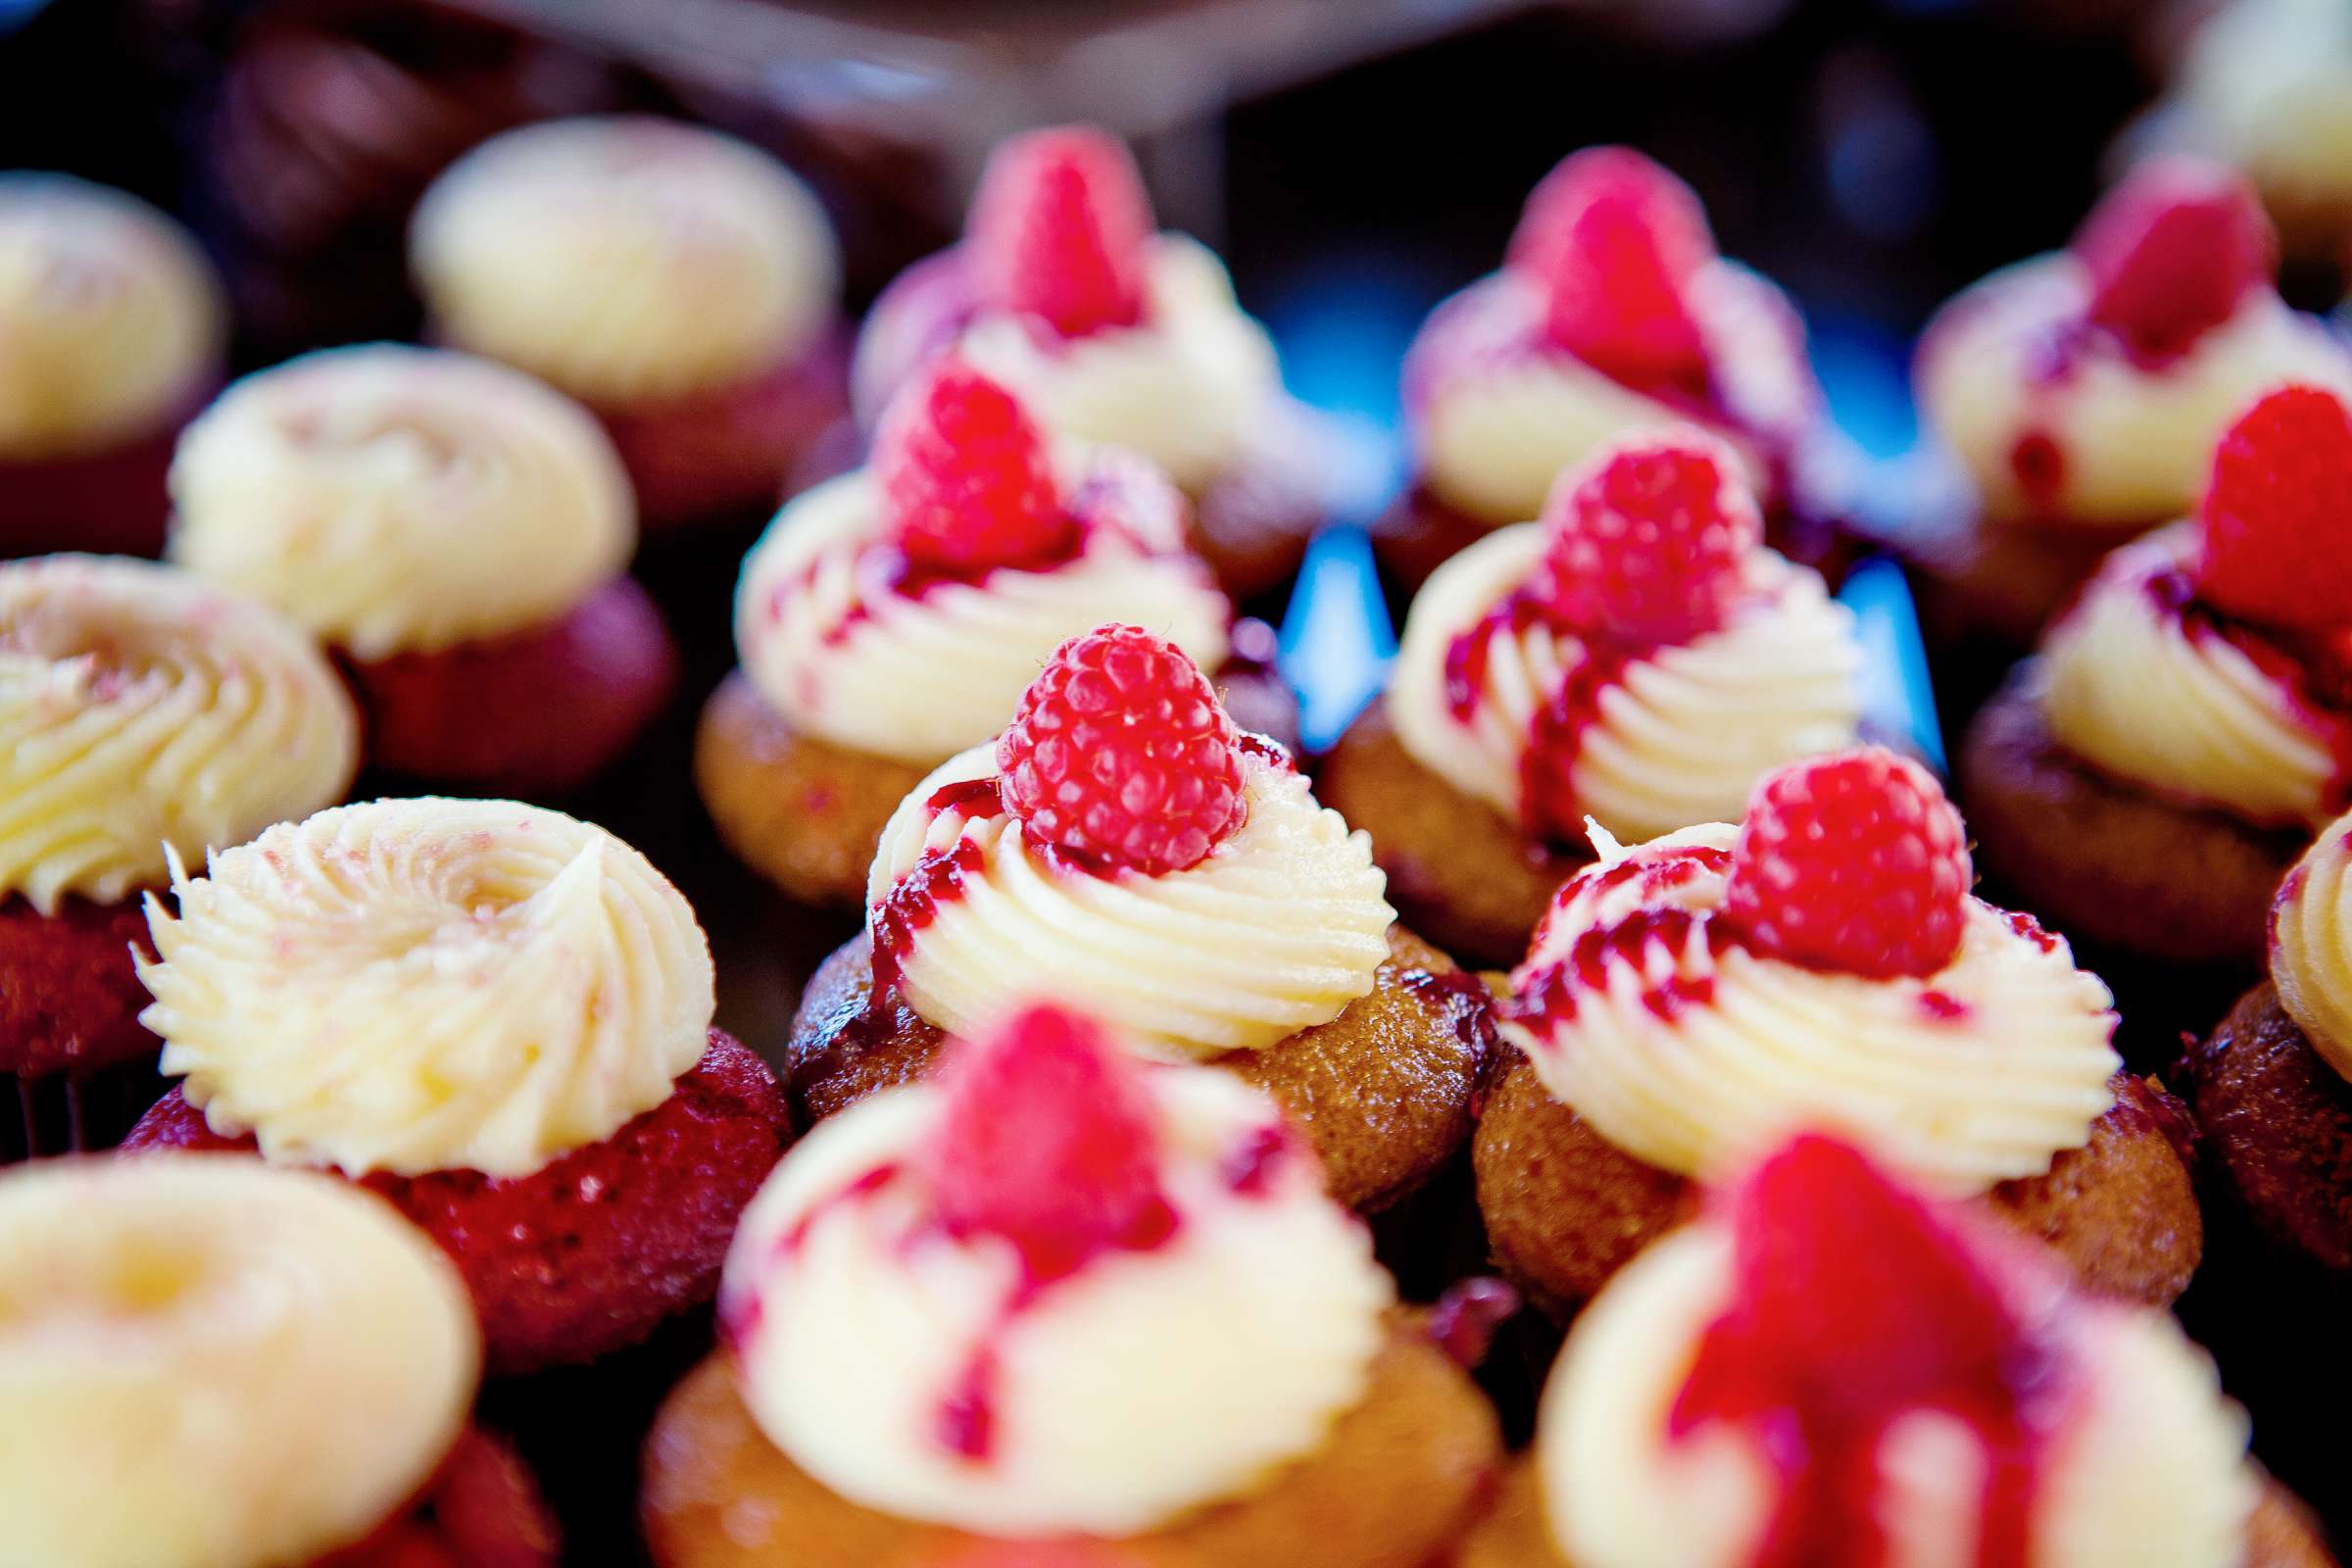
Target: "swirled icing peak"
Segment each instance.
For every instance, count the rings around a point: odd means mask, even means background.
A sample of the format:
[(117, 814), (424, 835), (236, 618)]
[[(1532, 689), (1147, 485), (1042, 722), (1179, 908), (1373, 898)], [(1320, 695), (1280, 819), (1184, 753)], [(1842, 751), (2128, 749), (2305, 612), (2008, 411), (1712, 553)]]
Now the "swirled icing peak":
[(2270, 970), (2281, 1006), (2300, 1027), (2315, 1051), (2340, 1074), (2352, 1079), (2352, 879), (2347, 878), (2348, 860), (2352, 860), (2352, 816), (2344, 816), (2325, 830), (2286, 878), (2274, 902), (2270, 940)]
[(168, 880), (167, 847), (190, 856), (243, 842), (272, 822), (316, 809), (341, 797), (358, 763), (358, 722), (344, 688), (310, 638), (274, 612), (164, 566), (111, 558), (57, 556), (0, 564), (0, 896), (21, 895), (48, 913), (69, 894), (106, 904)]
[(952, 1045), (934, 1081), (877, 1096), (821, 1124), (783, 1163), (747, 1213), (728, 1259), (720, 1302), (748, 1407), (769, 1439), (825, 1486), (868, 1507), (997, 1536), (1137, 1535), (1200, 1506), (1248, 1494), (1322, 1441), (1332, 1422), (1361, 1398), (1393, 1296), (1361, 1225), (1323, 1197), (1318, 1167), (1270, 1101), (1220, 1072), (1137, 1062), (1093, 1021), (1055, 1006), (1027, 1006)]
[(223, 355), (227, 320), (219, 283), (194, 242), (171, 219), (127, 194), (59, 174), (0, 173), (0, 458), (35, 458), (94, 450), (156, 430), (174, 408), (202, 394)]
[(11, 1559), (86, 1568), (234, 1568), (319, 1560), (368, 1536), (420, 1491), (459, 1438), (474, 1394), (480, 1351), (475, 1314), (454, 1268), (422, 1234), (374, 1198), (336, 1181), (225, 1155), (149, 1154), (119, 1159), (35, 1162), (0, 1176), (0, 1481)]
[(709, 947), (684, 899), (641, 854), (601, 829), (553, 811), (508, 802), (418, 799), (347, 806), (272, 829), (250, 845), (215, 856), (206, 875), (176, 878), (176, 916), (151, 901), (148, 917), (158, 957), (139, 968), (155, 1000), (141, 1019), (166, 1042), (161, 1065), (219, 1133), (253, 1133), (267, 1155), (286, 1161), (408, 1175), (450, 1168), (517, 1177), (610, 1134), (669, 1098), (674, 1080), (703, 1056), (715, 999)]
[(823, 329), (834, 311), (840, 262), (827, 219), (813, 195), (778, 162), (748, 144), (701, 127), (654, 118), (622, 117), (551, 121), (495, 136), (455, 164), (428, 190), (413, 221), (411, 262), (437, 327), (452, 343), (516, 366), (600, 408), (681, 396), (746, 381), (799, 350)]
[(187, 429), (173, 463), (172, 559), (200, 575), (272, 604), (330, 643), (371, 660), (516, 632), (559, 617), (624, 567), (634, 542), (634, 500), (612, 445), (583, 409), (528, 376), (468, 355), (381, 344), (311, 354), (244, 379)]

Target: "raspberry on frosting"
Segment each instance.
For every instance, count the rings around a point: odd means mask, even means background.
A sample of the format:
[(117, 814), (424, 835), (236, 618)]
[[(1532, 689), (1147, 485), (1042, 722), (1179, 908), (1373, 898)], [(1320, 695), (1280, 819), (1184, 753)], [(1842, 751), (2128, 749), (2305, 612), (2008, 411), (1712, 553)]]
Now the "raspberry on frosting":
[(2216, 449), (2212, 476), (2200, 510), (2202, 545), (2194, 569), (2198, 595), (2216, 609), (2253, 620), (2305, 628), (2352, 623), (2352, 577), (2343, 567), (2352, 555), (2352, 414), (2335, 394), (2316, 387), (2288, 385), (2262, 398), (2230, 427)]
[(1630, 438), (1563, 475), (1546, 504), (1544, 520), (1550, 535), (1536, 590), (1568, 625), (1588, 633), (1640, 642), (1683, 642), (1722, 628), (1740, 600), (1743, 563), (1762, 541), (1761, 514), (1729, 448), (1692, 426)]
[(1036, 131), (1004, 143), (990, 158), (966, 227), (976, 289), (982, 305), (1036, 318), (1064, 338), (1139, 323), (1146, 314), (1146, 248), (1154, 231), (1153, 214), (1134, 164), (1123, 144), (1093, 126), (1062, 126)]
[(876, 434), (872, 462), (890, 538), (916, 569), (970, 573), (1001, 565), (1046, 563), (1068, 553), (1079, 533), (1063, 503), (1045, 434), (1012, 392), (951, 352), (933, 363), (893, 400)]
[(1240, 734), (1204, 675), (1180, 649), (1138, 626), (1106, 625), (1063, 643), (1023, 696), (997, 748), (1002, 803), (1033, 839), (1063, 851), (1087, 865), (1160, 875), (1197, 865), (1243, 825), (1248, 810), (1242, 777)]
[(1726, 893), (1726, 912), (1759, 951), (1806, 966), (1881, 978), (1933, 973), (1950, 961), (1960, 946), (1973, 872), (1962, 820), (1935, 777), (1917, 763), (1881, 748), (1868, 748), (1791, 764), (1766, 776), (1755, 788), (1736, 843)]
[(2278, 237), (2253, 191), (2238, 173), (2217, 164), (2189, 158), (2163, 158), (2138, 166), (2089, 216), (2070, 247), (2089, 270), (2093, 291), (2089, 317), (2145, 354), (2170, 355), (2185, 351), (2204, 332), (2231, 317), (2244, 294), (2269, 282), (2277, 269)]

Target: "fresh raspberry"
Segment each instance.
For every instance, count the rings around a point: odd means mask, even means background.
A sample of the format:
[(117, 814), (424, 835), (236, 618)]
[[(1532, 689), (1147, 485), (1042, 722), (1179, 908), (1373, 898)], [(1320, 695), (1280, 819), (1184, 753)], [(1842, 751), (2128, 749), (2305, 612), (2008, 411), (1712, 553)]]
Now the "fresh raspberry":
[(1035, 131), (1001, 144), (989, 161), (965, 229), (977, 292), (988, 306), (1041, 319), (1063, 337), (1082, 336), (1103, 328), (1134, 325), (1144, 317), (1147, 245), (1154, 231), (1153, 218), (1136, 167), (1123, 144), (1093, 126), (1065, 126)]
[(1761, 515), (1731, 452), (1719, 441), (1691, 427), (1631, 438), (1561, 476), (1544, 510), (1549, 540), (1536, 590), (1568, 624), (1583, 630), (1634, 642), (1683, 642), (1722, 627), (1740, 601), (1743, 564), (1762, 539)]
[(1630, 148), (1606, 147), (1580, 152), (1563, 161), (1536, 189), (1511, 244), (1509, 267), (1539, 281), (1546, 292), (1545, 331), (1552, 341), (1607, 373), (1635, 386), (1668, 386), (1702, 394), (1709, 378), (1703, 340), (1689, 308), (1688, 289), (1694, 274), (1716, 254), (1703, 210), (1693, 191), (1672, 173)]
[(2093, 289), (2090, 317), (2144, 354), (2167, 357), (2183, 351), (2207, 330), (2228, 318), (2245, 293), (2270, 281), (2277, 268), (2278, 235), (2248, 184), (2236, 172), (2216, 164), (2188, 158), (2163, 158), (2141, 165), (2096, 207), (2071, 245), (2090, 272)]
[(1061, 849), (1092, 867), (1124, 867), (1156, 876), (1196, 865), (1242, 824), (1246, 814), (1238, 732), (1202, 673), (1181, 650), (1138, 626), (1106, 625), (1063, 643), (1023, 695), (997, 750), (1003, 802), (1031, 838)]
[(1078, 528), (1062, 502), (1044, 434), (1012, 392), (951, 353), (938, 359), (893, 399), (879, 423), (871, 461), (891, 540), (917, 570), (969, 574), (998, 566), (1047, 563), (1064, 557), (1076, 544)]
[(2216, 608), (2252, 620), (2301, 627), (2331, 626), (2352, 622), (2352, 575), (2343, 566), (2352, 554), (2352, 416), (2334, 393), (2311, 386), (2287, 386), (2263, 397), (2231, 426), (2217, 448), (2210, 483), (2201, 507), (2202, 549), (2194, 569), (2198, 596)]
[(1934, 777), (1915, 762), (1881, 748), (1868, 748), (1792, 763), (1766, 776), (1754, 789), (1737, 841), (1726, 892), (1726, 912), (1759, 951), (1810, 967), (1879, 978), (1935, 973), (1952, 958), (1960, 944), (1973, 872), (1962, 820)]
[(1020, 1008), (978, 1036), (952, 1045), (936, 1075), (946, 1113), (919, 1155), (919, 1169), (935, 1193), (941, 1219), (952, 1235), (1000, 1235), (1015, 1244), (1033, 1280), (1059, 1279), (1105, 1250), (1163, 1240), (1173, 1219), (1157, 1183), (1158, 1114), (1141, 1079), (1142, 1070), (1096, 1021), (1048, 1003)]

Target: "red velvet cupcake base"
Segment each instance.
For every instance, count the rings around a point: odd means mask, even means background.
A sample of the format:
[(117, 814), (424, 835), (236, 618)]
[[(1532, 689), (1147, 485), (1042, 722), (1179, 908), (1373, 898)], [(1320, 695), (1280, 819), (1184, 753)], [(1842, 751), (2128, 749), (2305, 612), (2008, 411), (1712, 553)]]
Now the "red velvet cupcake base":
[(157, 556), (164, 545), (170, 507), (165, 480), (180, 428), (208, 403), (219, 387), (218, 377), (208, 375), (147, 433), (95, 452), (28, 461), (0, 460), (0, 556), (15, 557), (61, 551)]
[(149, 999), (134, 972), (131, 946), (146, 941), (147, 927), (141, 903), (134, 897), (109, 906), (69, 897), (54, 914), (44, 914), (20, 896), (0, 900), (0, 1073), (32, 1080), (63, 1075), (85, 1078), (111, 1067), (152, 1056), (158, 1044), (135, 1020)]
[(416, 1502), (362, 1542), (316, 1560), (311, 1568), (552, 1568), (559, 1559), (558, 1532), (529, 1469), (505, 1442), (469, 1425)]

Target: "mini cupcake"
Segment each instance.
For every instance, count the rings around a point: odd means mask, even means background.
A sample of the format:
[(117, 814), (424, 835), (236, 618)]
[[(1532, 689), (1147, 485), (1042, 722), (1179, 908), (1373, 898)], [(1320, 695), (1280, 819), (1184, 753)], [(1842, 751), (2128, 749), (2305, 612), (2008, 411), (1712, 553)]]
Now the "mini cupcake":
[(1192, 661), (1172, 645), (1135, 626), (1106, 626), (1065, 643), (1028, 689), (1004, 734), (946, 761), (905, 798), (887, 827), (868, 881), (867, 930), (825, 959), (803, 998), (789, 1049), (795, 1099), (812, 1119), (928, 1070), (950, 1032), (968, 1032), (1022, 997), (1054, 994), (1102, 1016), (1152, 1057), (1212, 1061), (1267, 1091), (1300, 1122), (1342, 1202), (1371, 1212), (1423, 1186), (1463, 1144), (1491, 1032), (1485, 988), (1395, 922), (1367, 838), (1323, 807), (1280, 748), (1238, 730)]
[(1579, 1320), (1544, 1391), (1535, 1451), (1456, 1559), (1462, 1568), (1870, 1568), (1885, 1564), (2032, 1564), (2046, 1568), (2333, 1568), (2334, 1561), (2291, 1495), (2262, 1477), (2247, 1456), (2247, 1420), (2223, 1395), (2212, 1363), (2164, 1314), (2075, 1294), (2045, 1257), (1964, 1210), (1938, 1208), (1845, 1145), (1810, 1136), (1788, 1144), (1709, 1204), (1703, 1216), (1639, 1256)]
[(1563, 888), (1500, 1007), (1500, 1034), (1511, 1048), (1487, 1093), (1472, 1150), (1480, 1205), (1496, 1260), (1540, 1302), (1564, 1315), (1687, 1210), (1694, 1183), (1718, 1179), (1797, 1128), (1830, 1127), (1938, 1195), (1980, 1199), (2000, 1221), (2049, 1244), (2094, 1292), (2163, 1304), (2185, 1288), (2202, 1249), (2200, 1216), (2183, 1155), (2187, 1121), (2175, 1101), (2121, 1070), (2108, 990), (2033, 919), (1972, 899), (1964, 826), (1930, 774), (1888, 752), (1866, 750), (1790, 765), (1760, 782), (1741, 825), (1708, 824), (1605, 856)]
[(79, 1568), (248, 1568), (265, 1563), (330, 1568), (554, 1568), (557, 1539), (530, 1475), (507, 1447), (469, 1423), (480, 1363), (480, 1335), (462, 1285), (443, 1257), (385, 1206), (333, 1182), (227, 1158), (162, 1157), (50, 1162), (0, 1174), (0, 1458), (9, 1561)]
[(1890, 541), (1916, 571), (1931, 638), (2023, 649), (2114, 546), (2185, 514), (2196, 501), (2213, 444), (2251, 399), (2288, 379), (2352, 390), (2352, 355), (2318, 319), (2289, 310), (2276, 291), (2277, 237), (2249, 188), (2230, 172), (2187, 159), (2142, 164), (2096, 208), (2065, 251), (2013, 265), (1970, 287), (1941, 310), (1922, 336), (1915, 368), (1916, 391), (1929, 434), (1958, 468), (1959, 495), (1899, 522)]
[(138, 973), (156, 999), (141, 1020), (165, 1041), (162, 1069), (184, 1080), (132, 1130), (126, 1148), (237, 1149), (277, 1164), (330, 1168), (385, 1197), (455, 1258), (484, 1322), (489, 1369), (504, 1374), (591, 1359), (640, 1341), (667, 1316), (710, 1298), (735, 1221), (778, 1156), (786, 1134), (781, 1093), (760, 1060), (710, 1025), (714, 983), (706, 938), (682, 897), (640, 854), (603, 830), (548, 810), (507, 802), (409, 800), (346, 807), (273, 828), (248, 846), (215, 855), (207, 876), (176, 876), (177, 916), (150, 902), (154, 957)]
[(1444, 561), (1494, 531), (1536, 515), (1559, 472), (1627, 431), (1679, 420), (1694, 421), (1732, 444), (1781, 537), (1797, 534), (1802, 471), (1827, 425), (1798, 313), (1774, 283), (1718, 256), (1699, 199), (1679, 178), (1631, 149), (1605, 146), (1571, 154), (1531, 195), (1502, 268), (1442, 303), (1419, 333), (1404, 364), (1403, 396), (1417, 462), (1413, 488), (1376, 528), (1375, 546), (1387, 578), (1407, 596)]
[(1394, 899), (1409, 922), (1456, 954), (1503, 965), (1518, 957), (1560, 882), (1589, 858), (1588, 822), (1638, 840), (1737, 813), (1757, 777), (1790, 759), (1854, 743), (1862, 658), (1850, 612), (1828, 597), (1820, 576), (1762, 546), (1759, 511), (1730, 447), (1687, 426), (1615, 438), (1558, 480), (1539, 521), (1496, 529), (1441, 566), (1414, 602), (1385, 700), (1357, 719), (1323, 764), (1321, 785), (1335, 807), (1371, 835)]
[(0, 172), (0, 555), (65, 550), (155, 554), (163, 540), (167, 508), (164, 478), (175, 435), (220, 384), (228, 329), (220, 285), (195, 242), (170, 218), (127, 194), (60, 174)]
[(411, 267), (440, 340), (520, 368), (582, 402), (605, 422), (633, 479), (645, 527), (655, 532), (768, 506), (792, 467), (845, 408), (844, 337), (838, 326), (838, 248), (822, 206), (788, 170), (755, 147), (708, 129), (645, 116), (552, 121), (495, 136), (453, 165), (428, 190), (412, 222)]
[(1062, 641), (1110, 617), (1152, 626), (1205, 669), (1225, 668), (1228, 691), (1261, 726), (1295, 731), (1295, 703), (1269, 669), (1229, 662), (1233, 612), (1200, 561), (1184, 548), (1184, 500), (1146, 461), (1106, 448), (1053, 447), (1014, 394), (951, 352), (932, 363), (895, 400), (866, 467), (819, 485), (787, 505), (745, 564), (734, 615), (741, 666), (713, 695), (704, 713), (696, 768), (709, 811), (737, 855), (807, 904), (859, 906), (883, 828), (896, 805), (945, 759), (995, 736), (1045, 660)]
[(64, 555), (0, 565), (0, 1094), (19, 1099), (21, 1114), (0, 1115), (0, 1160), (105, 1142), (120, 1134), (156, 1091), (145, 1067), (158, 1044), (135, 1020), (143, 1003), (130, 949), (145, 933), (139, 895), (169, 886), (169, 856), (239, 844), (271, 823), (339, 801), (356, 768), (360, 737), (349, 700), (324, 658), (299, 629), (263, 607), (234, 598), (164, 566), (115, 559)]
[(955, 1564), (1345, 1565), (1348, 1568), (1421, 1568), (1458, 1534), (1499, 1456), (1494, 1415), (1459, 1368), (1399, 1315), (1363, 1225), (1326, 1199), (1315, 1162), (1271, 1101), (1221, 1073), (1138, 1062), (1085, 1015), (1031, 1004), (952, 1047), (935, 1081), (878, 1095), (815, 1131), (760, 1193), (731, 1250), (720, 1310), (728, 1348), (692, 1373), (664, 1406), (647, 1446), (643, 1521), (659, 1568), (896, 1568)]
[(1272, 340), (1237, 304), (1225, 268), (1212, 252), (1188, 236), (1155, 232), (1150, 201), (1124, 146), (1093, 127), (1070, 126), (1033, 132), (1003, 143), (989, 160), (960, 244), (915, 265), (882, 293), (858, 337), (853, 383), (861, 419), (872, 426), (893, 394), (932, 353), (956, 344), (974, 365), (1015, 389), (1054, 433), (1138, 451), (1164, 469), (1193, 500), (1193, 539), (1229, 594), (1247, 600), (1287, 582), (1327, 513), (1328, 459), (1310, 416), (1284, 393)]
[(624, 571), (635, 541), (634, 501), (611, 443), (579, 407), (523, 374), (466, 355), (383, 344), (308, 355), (240, 381), (187, 429), (172, 466), (172, 560), (199, 575), (270, 604), (309, 627), (337, 655), (362, 702), (373, 768), (484, 793), (544, 794), (574, 790), (612, 760), (652, 718), (675, 680), (675, 658), (657, 609)]
[(2197, 519), (2115, 552), (2045, 639), (2040, 656), (2020, 665), (1971, 727), (1961, 758), (1963, 783), (1988, 870), (2075, 935), (2171, 965), (2224, 963), (2249, 969), (2260, 958), (2271, 894), (2313, 833), (2352, 801), (2352, 691), (2345, 669), (2352, 602), (2343, 564), (2352, 546), (2352, 416), (2334, 392), (2292, 386), (2262, 399), (2222, 439)]

